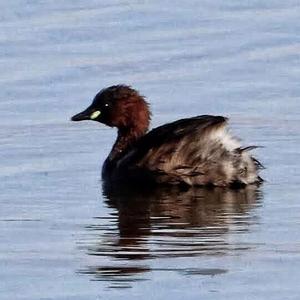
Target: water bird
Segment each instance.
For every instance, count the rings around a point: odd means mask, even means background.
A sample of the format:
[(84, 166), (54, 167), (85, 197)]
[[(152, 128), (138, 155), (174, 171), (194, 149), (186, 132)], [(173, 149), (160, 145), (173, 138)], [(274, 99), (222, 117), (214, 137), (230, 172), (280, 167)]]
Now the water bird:
[(263, 166), (260, 162), (249, 153), (255, 146), (242, 147), (238, 139), (232, 136), (227, 127), (228, 119), (222, 116), (204, 115), (181, 119), (158, 127), (149, 131), (151, 115), (148, 102), (138, 91), (127, 85), (115, 85), (103, 89), (97, 93), (89, 107), (71, 118), (72, 121), (93, 120), (111, 127), (116, 127), (118, 131), (116, 140), (110, 152), (103, 165), (102, 172), (103, 179), (115, 182), (126, 180), (136, 184), (140, 183), (169, 184), (193, 186), (241, 187), (251, 184), (260, 184), (262, 180), (258, 173)]

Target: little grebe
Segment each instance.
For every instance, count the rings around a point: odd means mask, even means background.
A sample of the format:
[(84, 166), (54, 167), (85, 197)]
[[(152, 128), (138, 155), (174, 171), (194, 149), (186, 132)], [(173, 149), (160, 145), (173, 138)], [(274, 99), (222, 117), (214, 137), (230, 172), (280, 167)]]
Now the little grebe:
[(204, 115), (179, 120), (158, 127), (147, 133), (150, 120), (150, 113), (148, 104), (143, 97), (137, 91), (126, 85), (115, 85), (102, 90), (96, 95), (91, 105), (84, 111), (72, 117), (72, 121), (91, 120), (97, 121), (109, 126), (118, 128), (118, 137), (110, 153), (103, 165), (102, 174), (105, 179), (116, 180), (128, 179), (145, 180), (160, 183), (196, 185), (229, 186), (241, 186), (260, 183), (262, 179), (258, 176), (258, 171), (262, 166), (257, 159), (251, 156), (248, 151), (256, 147), (252, 146), (243, 148), (236, 139), (232, 137), (226, 129), (227, 119), (221, 116)]

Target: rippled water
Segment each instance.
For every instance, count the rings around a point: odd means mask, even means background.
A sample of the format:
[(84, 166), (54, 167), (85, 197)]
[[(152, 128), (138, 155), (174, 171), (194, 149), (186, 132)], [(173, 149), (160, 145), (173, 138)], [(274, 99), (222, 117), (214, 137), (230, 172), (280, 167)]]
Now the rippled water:
[[(172, 272), (182, 276), (203, 275), (216, 275), (226, 273), (228, 269), (195, 264), (188, 267), (184, 264), (177, 264), (176, 259), (185, 258), (187, 263), (190, 259), (206, 256), (222, 256), (250, 250), (254, 245), (228, 241), (228, 233), (246, 233), (251, 225), (257, 221), (253, 210), (260, 206), (261, 195), (259, 191), (252, 187), (240, 191), (221, 189), (190, 189), (183, 191), (177, 188), (168, 188), (164, 187), (156, 190), (130, 190), (126, 188), (119, 190), (105, 190), (106, 204), (115, 210), (109, 216), (97, 217), (103, 224), (95, 224), (87, 226), (87, 230), (92, 233), (92, 241), (98, 236), (93, 244), (89, 238), (82, 248), (88, 248), (88, 255), (97, 256), (102, 264), (89, 266), (79, 272), (85, 274), (91, 274), (98, 280), (111, 282), (110, 287), (130, 287), (132, 282), (143, 280), (150, 280), (148, 273), (162, 273), (165, 277), (167, 272)], [(151, 262), (157, 260), (171, 260), (171, 264), (162, 267), (159, 263), (151, 267)]]
[[(1, 86), (0, 152), (1, 156), (0, 183), (0, 299), (118, 299), (122, 298), (155, 299), (299, 299), (300, 231), (300, 214), (299, 195), (300, 171), (299, 95), (300, 6), (298, 1), (105, 1), (23, 1), (1, 2), (0, 35)], [(147, 96), (153, 110), (152, 127), (175, 119), (198, 114), (222, 114), (230, 117), (232, 130), (246, 143), (264, 146), (255, 153), (267, 168), (261, 173), (267, 182), (258, 189), (251, 187), (243, 190), (162, 188), (154, 190), (119, 186), (112, 188), (102, 184), (100, 174), (101, 166), (115, 138), (115, 131), (90, 122), (77, 124), (69, 122), (70, 116), (86, 107), (99, 88), (116, 83), (130, 83)]]

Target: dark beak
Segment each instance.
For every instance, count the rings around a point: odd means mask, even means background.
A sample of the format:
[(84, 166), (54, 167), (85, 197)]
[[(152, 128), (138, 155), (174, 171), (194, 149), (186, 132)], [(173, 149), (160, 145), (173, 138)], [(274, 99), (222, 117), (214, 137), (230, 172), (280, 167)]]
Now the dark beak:
[(71, 118), (71, 121), (75, 121), (90, 120), (90, 117), (93, 111), (92, 110), (89, 106), (87, 109), (75, 115)]

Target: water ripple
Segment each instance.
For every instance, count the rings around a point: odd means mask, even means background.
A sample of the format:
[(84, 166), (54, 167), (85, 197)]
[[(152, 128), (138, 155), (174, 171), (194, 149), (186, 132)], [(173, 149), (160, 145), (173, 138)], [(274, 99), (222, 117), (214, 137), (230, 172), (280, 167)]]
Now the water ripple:
[(147, 274), (155, 272), (175, 272), (183, 276), (200, 275), (218, 275), (228, 272), (222, 269), (185, 268), (163, 268), (151, 267), (151, 262), (188, 257), (231, 255), (238, 255), (241, 251), (250, 250), (257, 245), (253, 244), (228, 242), (228, 234), (242, 234), (248, 231), (250, 226), (258, 221), (255, 215), (255, 208), (260, 205), (261, 192), (255, 187), (250, 187), (240, 190), (191, 188), (186, 191), (176, 187), (163, 187), (152, 190), (148, 189), (131, 189), (127, 187), (110, 188), (104, 185), (104, 195), (106, 199), (106, 203), (113, 211), (109, 216), (95, 217), (96, 224), (87, 225), (85, 229), (91, 234), (80, 242), (80, 248), (87, 252), (93, 263), (79, 270), (79, 274), (88, 274), (95, 280), (113, 282), (110, 286), (116, 288), (129, 287), (134, 281), (147, 280)]

